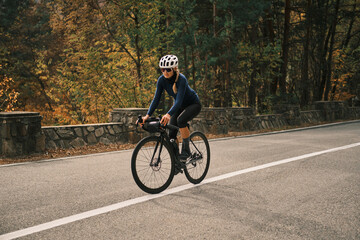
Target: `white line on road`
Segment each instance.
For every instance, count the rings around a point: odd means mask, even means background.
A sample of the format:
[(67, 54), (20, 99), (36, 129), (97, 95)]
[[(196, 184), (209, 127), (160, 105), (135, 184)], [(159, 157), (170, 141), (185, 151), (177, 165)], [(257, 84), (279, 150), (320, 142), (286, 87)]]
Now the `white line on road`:
[(285, 159), (237, 171), (210, 178), (205, 180), (201, 183), (197, 185), (189, 184), (184, 185), (170, 189), (166, 190), (160, 194), (154, 195), (147, 195), (100, 208), (63, 218), (31, 227), (9, 233), (0, 235), (0, 240), (17, 238), (29, 235), (34, 233), (39, 232), (60, 226), (70, 223), (106, 213), (124, 208), (135, 204), (142, 203), (147, 201), (165, 196), (176, 193), (199, 186), (210, 183), (222, 180), (243, 174), (260, 170), (283, 164), (292, 162), (317, 156), (328, 153), (335, 152), (352, 148), (360, 146), (360, 142), (356, 143), (339, 147), (311, 153), (295, 157)]

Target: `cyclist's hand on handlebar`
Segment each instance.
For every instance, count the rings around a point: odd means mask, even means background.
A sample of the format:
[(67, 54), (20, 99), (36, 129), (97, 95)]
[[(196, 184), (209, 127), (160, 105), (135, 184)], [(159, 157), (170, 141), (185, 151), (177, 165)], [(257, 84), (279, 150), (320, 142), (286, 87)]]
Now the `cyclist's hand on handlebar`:
[(147, 115), (143, 117), (142, 118), (142, 122), (137, 121), (136, 124), (141, 124), (139, 125), (143, 126), (145, 122), (145, 121), (151, 116)]
[(164, 115), (161, 120), (160, 123), (165, 126), (169, 123), (171, 117), (168, 113)]

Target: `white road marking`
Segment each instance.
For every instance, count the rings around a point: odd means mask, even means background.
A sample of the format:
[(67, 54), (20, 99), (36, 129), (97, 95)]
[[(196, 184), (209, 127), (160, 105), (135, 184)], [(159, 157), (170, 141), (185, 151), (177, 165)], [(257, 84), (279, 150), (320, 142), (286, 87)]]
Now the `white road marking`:
[(237, 171), (206, 179), (201, 183), (197, 185), (189, 184), (184, 185), (170, 189), (166, 190), (160, 194), (154, 195), (147, 195), (133, 199), (128, 200), (111, 205), (63, 218), (31, 227), (9, 233), (0, 235), (0, 240), (7, 240), (21, 237), (53, 228), (77, 221), (124, 208), (133, 205), (179, 192), (196, 187), (206, 184), (222, 180), (243, 174), (260, 170), (283, 164), (318, 156), (323, 154), (335, 152), (352, 148), (360, 146), (360, 142), (352, 144), (330, 149), (311, 153), (295, 157), (285, 159)]

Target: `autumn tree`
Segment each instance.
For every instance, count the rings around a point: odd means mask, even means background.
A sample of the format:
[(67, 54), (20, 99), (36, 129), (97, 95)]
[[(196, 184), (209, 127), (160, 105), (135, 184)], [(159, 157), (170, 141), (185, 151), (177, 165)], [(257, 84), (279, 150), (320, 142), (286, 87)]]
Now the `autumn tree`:
[[(359, 48), (360, 43), (359, 4), (357, 0), (263, 0), (259, 1), (175, 0), (136, 1), (124, 0), (2, 0), (0, 4), (0, 57), (2, 88), (2, 107), (12, 99), (14, 110), (38, 111), (44, 116), (43, 124), (68, 124), (102, 122), (107, 121), (109, 111), (118, 107), (148, 107), (154, 92), (157, 78), (162, 74), (157, 67), (160, 57), (166, 54), (176, 54), (180, 60), (180, 68), (199, 95), (204, 107), (250, 106), (260, 113), (271, 112), (273, 106), (280, 103), (300, 104), (304, 108), (319, 100), (348, 100), (359, 94), (360, 65)], [(166, 96), (159, 110), (166, 111), (172, 104), (172, 99)]]
[(13, 86), (15, 81), (11, 78), (6, 76), (2, 70), (3, 68), (0, 64), (0, 112), (2, 111), (9, 112), (7, 111), (12, 111), (15, 109), (17, 101), (19, 94), (20, 93), (16, 92)]
[(18, 98), (17, 108), (22, 110), (39, 111), (45, 115), (48, 111), (52, 112), (52, 103), (50, 98), (46, 92), (47, 88), (47, 78), (38, 70), (38, 59), (42, 57), (44, 61), (48, 61), (48, 45), (51, 44), (50, 31), (48, 22), (49, 16), (43, 4), (38, 4), (33, 1), (28, 0), (24, 1), (16, 1), (1, 1), (1, 11), (0, 32), (1, 46), (0, 63), (3, 67), (2, 71), (13, 79), (14, 83), (12, 86), (15, 92), (21, 93)]

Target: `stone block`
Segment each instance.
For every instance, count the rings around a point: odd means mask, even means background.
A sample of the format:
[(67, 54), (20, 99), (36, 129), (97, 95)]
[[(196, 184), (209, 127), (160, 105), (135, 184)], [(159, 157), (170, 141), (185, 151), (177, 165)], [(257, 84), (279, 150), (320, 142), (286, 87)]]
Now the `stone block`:
[(81, 128), (79, 127), (74, 129), (76, 136), (81, 137), (83, 136), (83, 133)]
[(112, 142), (108, 139), (104, 137), (101, 137), (99, 141), (101, 143), (105, 145), (110, 145), (111, 143)]
[(114, 125), (113, 128), (116, 134), (123, 132), (122, 131), (122, 130), (118, 125)]
[(90, 132), (94, 132), (95, 131), (95, 127), (91, 126), (87, 127), (87, 130)]
[(116, 137), (112, 135), (108, 135), (105, 137), (109, 140), (110, 140), (111, 143), (115, 143), (116, 141)]
[(60, 137), (62, 139), (71, 139), (75, 137), (74, 132), (70, 130), (64, 129), (59, 129), (58, 128), (57, 133)]
[(114, 135), (115, 135), (115, 132), (112, 126), (107, 126), (107, 127), (109, 134)]
[(103, 136), (104, 132), (104, 128), (102, 127), (100, 127), (95, 130), (95, 135), (96, 137), (100, 137)]
[(2, 141), (2, 153), (6, 156), (16, 156), (17, 154), (16, 148), (13, 142), (14, 141), (9, 140), (6, 140)]
[(46, 139), (45, 135), (41, 133), (36, 136), (36, 144), (35, 148), (36, 152), (44, 152), (46, 148), (46, 142), (45, 144)]
[(75, 148), (82, 147), (88, 144), (86, 144), (86, 143), (82, 138), (78, 137), (69, 143), (71, 144), (70, 145)]
[(53, 140), (49, 140), (47, 141), (46, 142), (46, 149), (57, 149), (58, 148), (56, 144)]
[(45, 128), (44, 131), (48, 136), (50, 139), (51, 140), (58, 140), (60, 139), (56, 132), (54, 131), (56, 130)]
[(92, 131), (87, 137), (87, 143), (91, 145), (96, 144), (97, 142), (97, 140), (95, 135)]
[(71, 143), (70, 145), (70, 140), (63, 140), (64, 147), (62, 148), (67, 149), (72, 148)]
[(85, 135), (86, 137), (89, 133), (86, 128), (81, 129), (83, 130), (84, 137)]
[(56, 143), (59, 149), (60, 148), (65, 149), (65, 144), (63, 140), (60, 140), (56, 142)]

